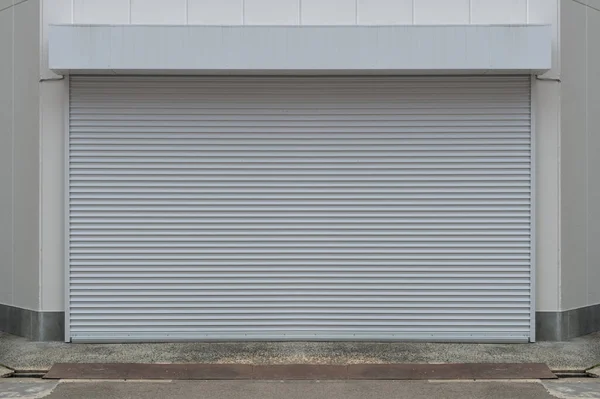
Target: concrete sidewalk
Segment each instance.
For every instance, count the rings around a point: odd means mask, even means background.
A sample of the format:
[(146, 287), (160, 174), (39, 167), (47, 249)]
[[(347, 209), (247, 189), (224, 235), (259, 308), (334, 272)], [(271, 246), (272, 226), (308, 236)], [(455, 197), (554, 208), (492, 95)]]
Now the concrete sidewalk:
[(0, 364), (16, 370), (47, 370), (55, 363), (219, 363), (246, 364), (349, 364), (372, 363), (545, 363), (553, 370), (586, 370), (600, 363), (600, 332), (566, 342), (542, 342), (531, 344), (470, 344), (440, 343), (390, 343), (352, 342), (280, 342), (204, 343), (134, 344), (71, 344), (56, 342), (32, 342), (20, 337), (0, 333)]

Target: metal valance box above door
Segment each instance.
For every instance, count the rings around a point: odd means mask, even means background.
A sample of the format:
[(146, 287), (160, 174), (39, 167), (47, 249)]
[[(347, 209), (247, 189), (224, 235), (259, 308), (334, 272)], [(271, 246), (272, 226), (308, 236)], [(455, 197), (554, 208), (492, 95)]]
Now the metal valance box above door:
[(527, 341), (532, 337), (531, 144), (530, 80), (528, 76), (311, 77), (212, 77), (82, 76), (71, 78), (68, 197), (68, 335), (72, 341), (275, 340)]

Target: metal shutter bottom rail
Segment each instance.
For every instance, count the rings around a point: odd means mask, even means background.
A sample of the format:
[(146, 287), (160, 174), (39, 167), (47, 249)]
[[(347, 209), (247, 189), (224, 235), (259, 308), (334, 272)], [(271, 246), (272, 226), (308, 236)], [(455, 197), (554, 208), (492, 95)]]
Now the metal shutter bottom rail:
[(441, 77), (96, 77), (71, 77), (69, 157), (69, 330), (72, 341), (277, 340), (352, 340), (527, 341), (531, 336), (531, 127), (529, 78), (525, 76)]

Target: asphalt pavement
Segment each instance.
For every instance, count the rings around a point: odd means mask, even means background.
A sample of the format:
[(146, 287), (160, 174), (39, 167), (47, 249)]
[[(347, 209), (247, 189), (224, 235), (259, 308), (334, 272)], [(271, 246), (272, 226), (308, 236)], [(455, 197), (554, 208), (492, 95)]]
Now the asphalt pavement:
[(0, 399), (127, 399), (131, 398), (156, 399), (169, 399), (173, 398), (200, 399), (311, 399), (316, 398), (339, 399), (429, 399), (433, 398), (448, 399), (548, 399), (556, 398), (567, 399), (600, 399), (600, 379), (539, 381), (385, 381), (158, 381), (66, 381), (20, 380), (11, 378), (0, 380)]

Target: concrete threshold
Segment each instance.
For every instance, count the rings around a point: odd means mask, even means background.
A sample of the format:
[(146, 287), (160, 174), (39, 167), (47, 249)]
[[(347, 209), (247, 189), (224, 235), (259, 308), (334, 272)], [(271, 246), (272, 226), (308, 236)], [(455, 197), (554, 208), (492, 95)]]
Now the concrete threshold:
[(564, 342), (540, 342), (529, 344), (474, 344), (452, 343), (396, 342), (217, 342), (118, 344), (73, 344), (61, 342), (33, 342), (21, 337), (0, 333), (0, 363), (16, 371), (48, 371), (55, 363), (96, 363), (209, 364), (285, 365), (296, 364), (329, 365), (376, 364), (436, 364), (459, 363), (544, 363), (552, 370), (575, 372), (586, 370), (600, 363), (600, 332)]

